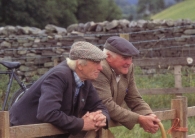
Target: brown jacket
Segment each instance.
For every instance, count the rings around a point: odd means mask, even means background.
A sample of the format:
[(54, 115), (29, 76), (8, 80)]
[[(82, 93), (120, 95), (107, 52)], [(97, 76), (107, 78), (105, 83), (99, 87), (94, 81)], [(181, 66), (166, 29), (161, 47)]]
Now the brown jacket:
[[(144, 101), (139, 93), (134, 80), (133, 69), (133, 64), (130, 66), (129, 71), (127, 75), (121, 75), (120, 81), (117, 83), (116, 81), (115, 74), (112, 70), (108, 64), (106, 60), (105, 59), (102, 63), (103, 69), (100, 73), (98, 77), (94, 82), (93, 80), (93, 84), (97, 91), (102, 101), (106, 106), (109, 112), (112, 121), (110, 121), (109, 126), (117, 125), (116, 122), (117, 122), (123, 125), (129, 129), (132, 129), (137, 122), (139, 114), (144, 115), (151, 113), (152, 113), (152, 111), (147, 103)], [(129, 108), (129, 109), (125, 108), (125, 102), (126, 104)]]

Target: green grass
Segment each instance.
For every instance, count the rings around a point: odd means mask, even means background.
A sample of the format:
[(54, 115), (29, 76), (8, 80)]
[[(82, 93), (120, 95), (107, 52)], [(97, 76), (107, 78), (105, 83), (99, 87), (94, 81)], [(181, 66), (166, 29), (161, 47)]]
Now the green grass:
[[(157, 133), (153, 134), (147, 133), (138, 125), (134, 125), (136, 126), (131, 130), (128, 130), (128, 129), (122, 126), (121, 126), (110, 128), (111, 132), (113, 133), (116, 138), (161, 138), (161, 134), (160, 129)], [(188, 135), (193, 134), (195, 133), (195, 127), (194, 123), (195, 121), (195, 117), (191, 117), (189, 118), (188, 119)], [(161, 121), (163, 125), (166, 132), (170, 129), (171, 125), (171, 121), (169, 120), (165, 121)], [(171, 138), (171, 135), (169, 134), (167, 134), (167, 138)]]
[(185, 0), (181, 2), (168, 8), (161, 12), (155, 15), (151, 16), (151, 19), (173, 19), (171, 20), (186, 19), (195, 20), (194, 12), (195, 6), (195, 1), (193, 0)]
[[(0, 106), (1, 104), (0, 111), (4, 100), (7, 88), (7, 87), (9, 80), (9, 76), (4, 74), (0, 74)], [(21, 89), (19, 85), (15, 79), (14, 78), (11, 86), (10, 93), (8, 99), (7, 105), (8, 105), (11, 98), (14, 92), (19, 91), (17, 90)], [(0, 69), (1, 71), (5, 71), (7, 69), (1, 65), (0, 64)], [(38, 78), (38, 76), (35, 76), (31, 79), (33, 80), (37, 80)], [(25, 84), (27, 84), (31, 83), (29, 82), (27, 83)]]
[[(113, 133), (116, 138), (161, 138), (161, 134), (160, 129), (157, 133), (153, 134), (148, 133), (143, 130), (139, 125), (135, 125), (133, 129), (132, 130), (128, 130), (128, 129), (122, 126), (110, 128), (111, 132)], [(167, 130), (170, 128), (171, 122), (172, 121), (162, 121), (163, 125), (166, 131)], [(170, 135), (167, 135), (167, 138), (171, 138)]]
[[(6, 92), (8, 83), (9, 81), (9, 76), (4, 74), (0, 74), (0, 104), (2, 108), (3, 101), (5, 97)], [(19, 85), (16, 84), (18, 83), (14, 80), (13, 80), (11, 89), (10, 90), (9, 100), (8, 98), (9, 101), (11, 97), (14, 92), (19, 89)], [(6, 70), (4, 67), (0, 66), (0, 69), (1, 71)]]
[[(138, 67), (136, 67), (135, 76), (137, 86), (139, 89), (156, 88), (174, 88), (175, 83), (173, 71), (169, 70), (167, 70), (167, 73), (163, 74), (158, 74), (158, 73), (152, 76), (141, 76), (142, 72), (140, 68)], [(163, 108), (170, 108), (170, 103), (172, 98), (174, 98), (174, 95), (142, 95), (143, 99), (150, 105), (152, 109)], [(182, 86), (185, 87), (195, 87), (195, 74), (193, 69), (188, 67), (183, 67), (182, 70)], [(195, 101), (194, 94), (182, 94), (188, 98), (188, 106), (195, 106), (194, 101)]]

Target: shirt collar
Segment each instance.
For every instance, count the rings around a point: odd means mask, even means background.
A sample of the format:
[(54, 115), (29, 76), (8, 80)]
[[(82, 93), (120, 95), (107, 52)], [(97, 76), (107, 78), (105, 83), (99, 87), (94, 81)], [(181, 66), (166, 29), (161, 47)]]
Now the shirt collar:
[(111, 68), (112, 71), (115, 75), (117, 83), (118, 83), (121, 77), (121, 75), (117, 75), (115, 71), (113, 71), (115, 70)]
[(75, 73), (77, 72), (73, 72), (75, 80), (76, 86), (78, 87), (80, 87), (85, 83), (82, 81), (81, 80), (77, 74)]

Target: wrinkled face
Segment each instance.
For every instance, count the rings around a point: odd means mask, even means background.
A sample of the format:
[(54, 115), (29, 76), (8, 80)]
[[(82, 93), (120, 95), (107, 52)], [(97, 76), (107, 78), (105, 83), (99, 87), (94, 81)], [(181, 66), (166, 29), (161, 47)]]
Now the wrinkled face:
[(113, 70), (117, 73), (115, 74), (127, 74), (130, 66), (132, 62), (132, 57), (128, 56), (130, 57), (124, 56), (120, 56), (122, 55), (116, 54), (115, 56), (108, 54), (107, 60), (112, 69), (115, 69)]
[(81, 80), (93, 80), (97, 78), (99, 74), (99, 73), (102, 69), (102, 66), (100, 61), (98, 62), (87, 60), (87, 63), (84, 65), (79, 65), (79, 69), (81, 74), (80, 76)]

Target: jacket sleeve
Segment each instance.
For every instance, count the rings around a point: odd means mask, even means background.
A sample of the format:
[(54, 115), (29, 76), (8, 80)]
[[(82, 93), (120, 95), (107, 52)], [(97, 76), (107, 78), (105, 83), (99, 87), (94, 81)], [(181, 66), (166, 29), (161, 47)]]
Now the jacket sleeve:
[(59, 71), (56, 71), (49, 75), (49, 77), (44, 80), (41, 87), (41, 96), (39, 100), (38, 108), (37, 113), (37, 119), (41, 120), (43, 122), (50, 123), (56, 126), (65, 131), (67, 131), (73, 135), (78, 133), (81, 131), (84, 124), (83, 119), (68, 115), (61, 111), (62, 102), (63, 98), (63, 92), (68, 88), (66, 87), (72, 86), (72, 84), (68, 84), (70, 83), (63, 77), (65, 74)]
[(126, 103), (131, 110), (132, 111), (142, 115), (146, 115), (152, 113), (152, 111), (150, 107), (142, 98), (137, 88), (134, 78), (134, 73), (133, 71), (134, 69), (132, 64), (130, 71), (128, 75), (128, 88), (127, 93), (125, 97), (125, 99)]
[[(113, 90), (111, 84), (112, 86), (111, 80), (114, 79), (110, 72), (107, 72), (103, 69), (102, 73), (101, 71), (98, 77), (94, 82), (93, 80), (93, 84), (96, 89), (98, 93), (100, 98), (107, 108), (109, 112), (110, 116), (111, 119), (123, 125), (129, 129), (132, 129), (137, 122), (139, 115), (139, 114), (135, 112), (133, 112), (139, 110), (136, 107), (134, 103), (136, 101), (135, 99), (138, 99), (142, 101), (142, 99), (138, 93), (137, 92), (137, 91), (132, 94), (134, 95), (131, 95), (130, 90), (127, 98), (123, 97), (125, 98), (123, 99), (128, 101), (128, 106), (133, 108), (133, 110), (124, 108), (119, 105), (115, 102), (112, 93), (113, 95)], [(120, 96), (120, 92), (118, 92), (116, 97)], [(135, 98), (132, 102), (131, 103), (131, 98)], [(149, 109), (147, 110), (151, 112), (150, 108), (146, 108)], [(133, 104), (134, 104), (134, 105), (130, 105)], [(133, 82), (133, 79), (132, 80)]]
[(104, 128), (108, 128), (108, 122), (110, 121), (110, 117), (108, 111), (106, 107), (102, 102), (102, 101), (99, 97), (96, 90), (95, 89), (92, 85), (90, 82), (90, 84), (89, 93), (87, 98), (86, 105), (84, 109), (84, 112), (90, 111), (91, 112), (99, 110), (103, 111), (102, 112), (106, 117), (107, 126)]

